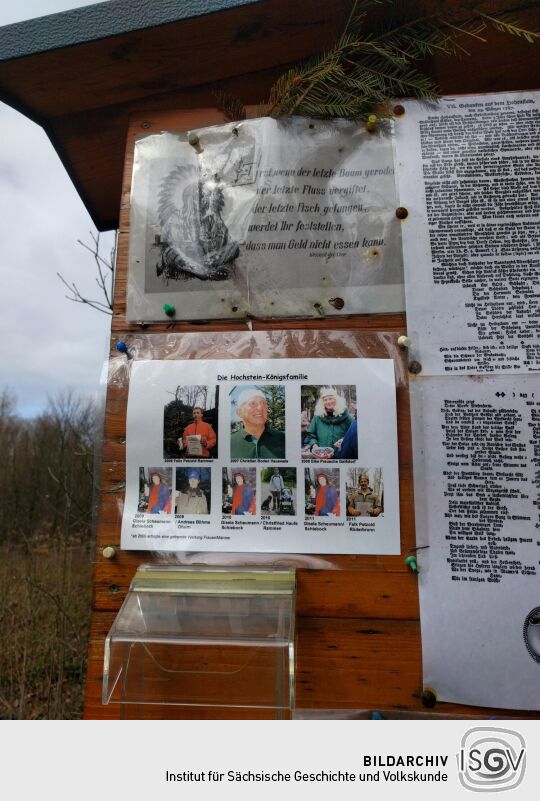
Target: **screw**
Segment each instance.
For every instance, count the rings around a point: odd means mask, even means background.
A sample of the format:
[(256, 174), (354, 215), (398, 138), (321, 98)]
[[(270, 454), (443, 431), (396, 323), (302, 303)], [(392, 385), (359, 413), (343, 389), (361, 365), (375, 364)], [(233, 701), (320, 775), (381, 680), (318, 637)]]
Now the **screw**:
[(150, 128), (151, 127), (151, 123), (147, 121), (143, 121), (141, 124), (141, 128), (146, 129)]
[(398, 207), (395, 212), (396, 217), (401, 220), (406, 219), (408, 216), (408, 210), (404, 207)]
[(398, 104), (394, 107), (393, 112), (395, 116), (401, 116), (405, 114), (405, 109), (403, 105)]
[(397, 342), (398, 347), (405, 349), (409, 348), (411, 344), (411, 340), (408, 336), (404, 335), (402, 335), (398, 337)]
[(232, 306), (231, 310), (234, 314), (235, 313), (238, 311), (238, 306)]
[(120, 588), (117, 584), (110, 584), (109, 587), (111, 593), (115, 594), (119, 592)]
[(408, 366), (408, 371), (414, 375), (418, 375), (422, 370), (422, 366), (420, 362), (416, 361), (411, 361)]
[[(116, 549), (112, 546), (107, 546), (102, 550), (102, 554), (104, 558), (109, 559), (111, 559), (115, 557), (116, 553)], [(112, 592), (112, 588), (111, 586), (111, 590)]]

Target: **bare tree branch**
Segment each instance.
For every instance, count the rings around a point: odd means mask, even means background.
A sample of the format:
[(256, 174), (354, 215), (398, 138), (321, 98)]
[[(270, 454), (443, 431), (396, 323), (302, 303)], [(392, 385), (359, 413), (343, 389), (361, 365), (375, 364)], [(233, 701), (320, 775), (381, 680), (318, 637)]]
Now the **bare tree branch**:
[(84, 296), (74, 282), (69, 283), (60, 273), (56, 274), (70, 293), (64, 297), (68, 300), (86, 305), (105, 314), (112, 315), (113, 309), (113, 292), (118, 233), (116, 231), (114, 241), (108, 260), (100, 254), (100, 234), (89, 233), (92, 240), (91, 246), (80, 239), (76, 241), (93, 256), (97, 271), (96, 282), (104, 300), (91, 299)]

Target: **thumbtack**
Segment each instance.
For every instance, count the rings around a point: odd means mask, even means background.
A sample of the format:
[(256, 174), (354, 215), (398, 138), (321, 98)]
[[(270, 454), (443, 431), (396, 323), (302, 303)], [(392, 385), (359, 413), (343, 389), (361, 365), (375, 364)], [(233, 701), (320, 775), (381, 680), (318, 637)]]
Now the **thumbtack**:
[(369, 133), (373, 133), (375, 130), (378, 119), (377, 115), (373, 114), (372, 114), (368, 116), (366, 124), (366, 129)]
[(404, 335), (402, 335), (398, 337), (397, 342), (398, 347), (405, 349), (409, 348), (411, 344), (411, 340), (408, 336)]
[(127, 344), (123, 341), (119, 341), (116, 345), (116, 350), (122, 353), (128, 354), (128, 348)]
[(404, 563), (409, 567), (413, 574), (417, 575), (419, 572), (416, 555), (409, 555), (404, 559)]
[(107, 559), (111, 559), (115, 557), (116, 553), (116, 549), (112, 546), (106, 546), (102, 551), (102, 556)]
[(165, 313), (169, 318), (173, 318), (175, 316), (176, 312), (176, 311), (175, 307), (169, 304), (164, 304), (163, 306), (163, 310)]
[(395, 212), (396, 217), (401, 220), (406, 219), (408, 216), (408, 210), (404, 207), (398, 207)]
[(414, 375), (418, 375), (422, 370), (422, 366), (420, 362), (419, 362), (415, 360), (409, 363), (408, 368), (409, 372)]
[(384, 719), (382, 714), (378, 711), (373, 711), (372, 713), (371, 711), (370, 718), (372, 720), (382, 720)]
[(405, 114), (405, 109), (403, 105), (399, 104), (393, 108), (393, 112), (395, 116), (401, 116)]

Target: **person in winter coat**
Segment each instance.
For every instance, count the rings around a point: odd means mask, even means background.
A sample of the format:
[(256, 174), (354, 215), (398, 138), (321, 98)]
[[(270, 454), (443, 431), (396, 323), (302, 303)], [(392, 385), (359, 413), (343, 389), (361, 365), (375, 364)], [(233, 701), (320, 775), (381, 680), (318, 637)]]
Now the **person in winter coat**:
[(283, 491), (285, 487), (283, 478), (280, 473), (279, 468), (275, 467), (273, 471), (273, 474), (270, 479), (269, 486), (272, 497), (273, 510), (279, 514), (281, 507), (281, 499)]
[(255, 514), (255, 494), (252, 488), (246, 482), (245, 475), (241, 472), (234, 472), (235, 487), (232, 502), (232, 514), (236, 515)]
[(334, 388), (329, 386), (320, 388), (320, 396), (315, 407), (314, 415), (306, 432), (308, 447), (313, 451), (314, 446), (323, 447), (330, 447), (334, 449), (334, 459), (340, 447), (344, 436), (353, 422), (353, 418), (347, 408), (345, 400)]
[(316, 475), (317, 488), (315, 506), (315, 516), (326, 516), (339, 514), (339, 497), (337, 491), (328, 481), (328, 476), (324, 473), (320, 473)]
[(216, 435), (211, 425), (203, 420), (204, 410), (200, 407), (195, 406), (192, 411), (193, 421), (185, 427), (181, 439), (178, 440), (178, 444), (183, 450), (185, 456), (190, 457), (191, 455), (188, 451), (188, 447), (187, 436), (199, 436), (202, 449), (202, 454), (193, 454), (193, 458), (210, 458), (210, 449), (216, 445), (217, 439)]
[(148, 500), (147, 512), (153, 514), (170, 511), (170, 499), (171, 493), (168, 487), (163, 483), (159, 472), (153, 471), (150, 477), (152, 484), (151, 488), (146, 485), (144, 493)]
[(196, 468), (188, 470), (188, 486), (185, 490), (178, 493), (176, 503), (176, 514), (191, 515), (208, 514), (208, 505), (206, 495), (199, 486), (200, 482), (200, 471)]

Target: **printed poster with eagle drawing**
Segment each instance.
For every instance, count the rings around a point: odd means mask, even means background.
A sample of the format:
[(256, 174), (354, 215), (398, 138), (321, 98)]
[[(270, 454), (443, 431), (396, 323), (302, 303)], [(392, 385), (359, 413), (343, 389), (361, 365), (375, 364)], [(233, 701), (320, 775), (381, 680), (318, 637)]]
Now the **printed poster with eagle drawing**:
[(297, 119), (278, 120), (263, 118), (188, 132), (142, 135), (136, 141), (131, 204), (128, 297), (128, 321), (165, 320), (164, 303), (175, 307), (177, 320), (190, 320), (295, 317), (400, 311), (404, 309), (400, 225), (395, 216), (396, 203), (392, 146), (389, 130), (371, 134), (359, 123)]

